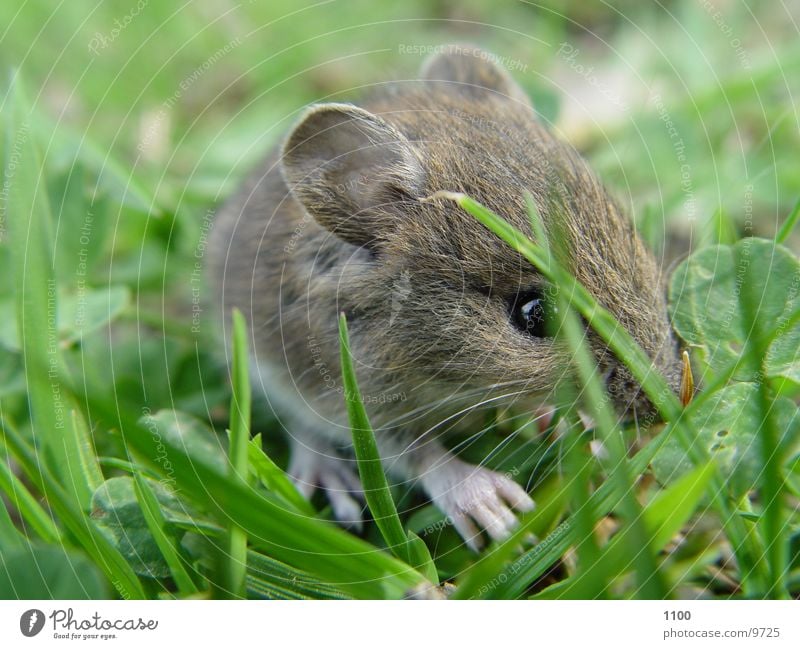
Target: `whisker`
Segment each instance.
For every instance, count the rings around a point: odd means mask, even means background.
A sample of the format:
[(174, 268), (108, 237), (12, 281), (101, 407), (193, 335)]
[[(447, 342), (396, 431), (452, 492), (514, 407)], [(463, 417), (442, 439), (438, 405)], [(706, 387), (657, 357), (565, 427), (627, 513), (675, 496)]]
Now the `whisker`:
[[(494, 390), (503, 389), (520, 385), (525, 382), (518, 380), (512, 381), (474, 388), (468, 391), (459, 392), (455, 391), (446, 396), (435, 399), (422, 404), (410, 410), (406, 411), (394, 418), (382, 423), (382, 428), (394, 427), (418, 414), (432, 411), (436, 408), (446, 404), (473, 398)], [(521, 391), (516, 394), (522, 394), (526, 391)]]
[(416, 440), (405, 449), (406, 451), (410, 449), (413, 444), (423, 440), (435, 430), (444, 424), (475, 410), (483, 407), (489, 404), (498, 402), (509, 397), (525, 394), (522, 390), (484, 399), (465, 408), (447, 417), (440, 422), (438, 422), (418, 436)]
[[(487, 404), (521, 394), (520, 392), (513, 392), (502, 395), (481, 401), (452, 415), (437, 423), (409, 443), (403, 451), (403, 453), (408, 451), (413, 447), (423, 443), (436, 431), (436, 437), (443, 436), (454, 426), (459, 422), (453, 422), (447, 429), (441, 430), (442, 426), (452, 420), (476, 409), (486, 406)], [(484, 433), (491, 428), (494, 424), (490, 425), (473, 434), (456, 448), (468, 447), (478, 436)], [(537, 421), (545, 415), (541, 414), (527, 421)], [(522, 414), (519, 416), (528, 418), (530, 414)], [(514, 435), (519, 434), (519, 429), (512, 434)]]

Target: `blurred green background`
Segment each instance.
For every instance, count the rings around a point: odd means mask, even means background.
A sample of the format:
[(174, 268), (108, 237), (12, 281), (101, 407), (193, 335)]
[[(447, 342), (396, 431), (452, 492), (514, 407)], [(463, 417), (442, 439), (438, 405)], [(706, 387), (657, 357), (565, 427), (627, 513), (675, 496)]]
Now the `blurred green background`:
[[(194, 265), (202, 256), (208, 216), (264, 152), (277, 143), (306, 105), (318, 101), (354, 101), (372, 85), (415, 76), (427, 50), (450, 42), (473, 42), (496, 54), (530, 95), (541, 118), (582, 151), (630, 213), (666, 267), (699, 245), (751, 235), (772, 236), (800, 195), (800, 118), (795, 100), (800, 92), (800, 1), (681, 0), (654, 2), (434, 0), (385, 3), (363, 0), (308, 2), (211, 0), (177, 3), (143, 0), (91, 1), (7, 0), (0, 4), (0, 111), (9, 111), (6, 80), (16, 70), (35, 109), (28, 132), (42, 152), (53, 223), (60, 310), (58, 328), (63, 359), (80, 390), (108, 413), (118, 409), (133, 417), (170, 407), (225, 429), (230, 395), (222, 348), (209, 322), (205, 291), (198, 291)], [(31, 435), (29, 409), (14, 318), (0, 324), (0, 414), (14, 420), (24, 435)], [(14, 313), (14, 292), (5, 222), (0, 224), (0, 312)], [(93, 442), (108, 474), (123, 467), (126, 454), (121, 439), (100, 429)], [(268, 421), (257, 423), (271, 456), (285, 463), (285, 444)], [(473, 559), (465, 552), (446, 555), (438, 566), (452, 575)], [(470, 450), (479, 459), (498, 442), (489, 436)], [(533, 473), (546, 449), (525, 460)], [(3, 131), (0, 143), (8, 153), (15, 145)], [(440, 553), (458, 543), (448, 536)], [(204, 326), (195, 327), (199, 307)], [(797, 251), (797, 234), (788, 243)]]
[[(307, 103), (331, 98), (356, 99), (365, 86), (415, 75), (423, 56), (408, 53), (412, 48), (461, 41), (474, 42), (505, 58), (512, 73), (534, 98), (542, 116), (589, 155), (596, 167), (639, 217), (648, 206), (672, 220), (705, 219), (720, 205), (736, 219), (744, 215), (744, 187), (752, 183), (757, 230), (770, 230), (800, 191), (798, 168), (798, 118), (794, 100), (800, 81), (800, 43), (797, 38), (798, 3), (742, 2), (738, 0), (642, 2), (557, 2), (419, 1), (380, 3), (356, 0), (320, 2), (210, 0), (184, 3), (52, 1), (6, 2), (0, 9), (0, 63), (21, 69), (42, 112), (62, 129), (69, 128), (83, 147), (93, 147), (99, 165), (110, 155), (159, 210), (190, 214), (182, 223), (197, 221), (197, 208), (230, 189), (238, 175), (287, 130), (298, 110)], [(54, 164), (71, 162), (67, 152), (52, 150)], [(677, 160), (677, 138), (685, 145), (685, 162)], [(664, 122), (672, 120), (678, 136), (672, 138)]]

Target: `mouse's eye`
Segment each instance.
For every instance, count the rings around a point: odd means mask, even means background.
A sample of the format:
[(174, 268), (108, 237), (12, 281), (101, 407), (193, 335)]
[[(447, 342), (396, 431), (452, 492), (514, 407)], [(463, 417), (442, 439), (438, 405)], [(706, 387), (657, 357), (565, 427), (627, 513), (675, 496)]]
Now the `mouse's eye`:
[(517, 294), (511, 301), (511, 319), (515, 326), (522, 331), (532, 336), (542, 338), (552, 336), (551, 329), (554, 323), (553, 318), (557, 311), (557, 307), (552, 302), (541, 290), (534, 289)]

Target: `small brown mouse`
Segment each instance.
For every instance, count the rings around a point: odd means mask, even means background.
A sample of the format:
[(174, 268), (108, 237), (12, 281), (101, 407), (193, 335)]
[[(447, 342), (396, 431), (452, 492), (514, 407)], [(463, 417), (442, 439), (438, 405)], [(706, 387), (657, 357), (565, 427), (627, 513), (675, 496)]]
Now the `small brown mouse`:
[[(521, 230), (531, 233), (524, 195), (531, 193), (547, 231), (563, 238), (569, 270), (627, 328), (674, 387), (678, 386), (680, 362), (667, 315), (661, 272), (631, 223), (572, 147), (555, 137), (538, 119), (522, 88), (484, 50), (454, 45), (424, 62), (418, 80), (383, 85), (361, 104), (325, 103), (308, 108), (284, 141), (219, 211), (210, 239), (210, 269), (219, 305), (227, 316), (237, 306), (248, 318), (257, 389), (263, 389), (291, 439), (290, 473), (304, 495), (324, 488), (338, 520), (357, 527), (361, 521), (360, 485), (353, 460), (342, 452), (351, 439), (340, 376), (337, 313), (346, 313), (358, 378), (387, 471), (398, 478), (419, 484), (473, 549), (482, 545), (481, 530), (494, 539), (504, 539), (518, 522), (513, 510), (524, 512), (535, 506), (527, 492), (509, 476), (466, 463), (445, 448), (441, 437), (455, 426), (484, 428), (484, 409), (513, 402), (547, 403), (556, 384), (571, 365), (569, 351), (548, 333), (553, 304), (549, 286), (533, 267), (455, 204), (429, 196), (441, 191), (462, 192), (483, 203)], [(627, 369), (587, 330), (607, 387), (621, 414), (650, 408)]]

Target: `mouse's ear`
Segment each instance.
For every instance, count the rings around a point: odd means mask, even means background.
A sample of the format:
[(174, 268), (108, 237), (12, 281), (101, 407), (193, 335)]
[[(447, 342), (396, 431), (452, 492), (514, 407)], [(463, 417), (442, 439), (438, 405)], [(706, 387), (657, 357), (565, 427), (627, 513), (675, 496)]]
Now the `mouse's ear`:
[(486, 89), (526, 106), (531, 107), (530, 99), (499, 61), (498, 57), (475, 46), (453, 44), (428, 57), (423, 64), (420, 71), (420, 77), (424, 80), (446, 82), (450, 86), (462, 93), (476, 97), (485, 96)]
[[(380, 117), (350, 104), (329, 103), (310, 107), (288, 138), (282, 151), (282, 172), (292, 193), (319, 223), (341, 238), (356, 245), (372, 246), (380, 241), (388, 205), (402, 200), (416, 200), (423, 180), (422, 165), (411, 143), (396, 129)], [(380, 205), (384, 206), (383, 210), (374, 209)]]

